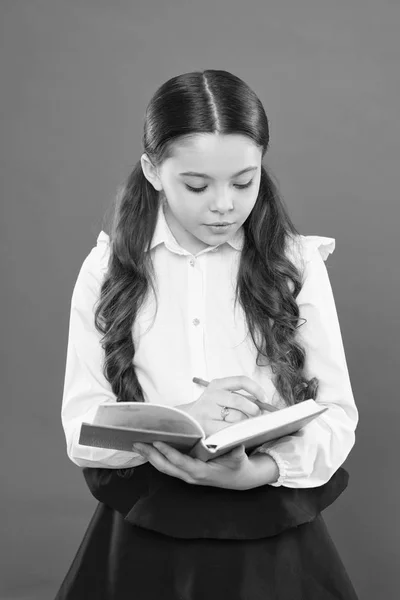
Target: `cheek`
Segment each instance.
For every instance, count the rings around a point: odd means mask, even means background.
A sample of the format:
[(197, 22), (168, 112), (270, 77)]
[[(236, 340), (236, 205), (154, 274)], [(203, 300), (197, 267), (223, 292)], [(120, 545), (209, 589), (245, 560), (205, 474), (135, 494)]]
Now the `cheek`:
[(166, 183), (164, 187), (164, 191), (167, 198), (168, 202), (172, 208), (176, 211), (186, 212), (185, 210), (191, 211), (192, 207), (193, 208), (199, 205), (196, 202), (196, 197), (193, 198), (194, 194), (192, 194), (183, 186), (179, 184), (170, 184)]
[(193, 229), (197, 227), (199, 223), (204, 221), (204, 213), (205, 209), (201, 201), (196, 198), (193, 198), (189, 192), (182, 192), (177, 195), (168, 196), (168, 202), (170, 207), (176, 218), (182, 226), (189, 229)]
[(180, 196), (178, 187), (173, 185), (170, 185), (166, 184), (163, 189), (166, 197), (168, 201), (169, 205), (175, 207), (179, 205), (179, 196)]
[(258, 197), (258, 192), (256, 193), (253, 192), (252, 194), (248, 194), (245, 199), (244, 197), (242, 202), (238, 201), (236, 205), (238, 209), (238, 214), (241, 214), (243, 218), (247, 218), (253, 209)]
[(248, 202), (248, 206), (249, 206), (251, 211), (257, 200), (259, 193), (260, 186), (260, 182), (259, 180), (257, 184), (255, 187), (252, 191), (252, 192), (249, 196)]

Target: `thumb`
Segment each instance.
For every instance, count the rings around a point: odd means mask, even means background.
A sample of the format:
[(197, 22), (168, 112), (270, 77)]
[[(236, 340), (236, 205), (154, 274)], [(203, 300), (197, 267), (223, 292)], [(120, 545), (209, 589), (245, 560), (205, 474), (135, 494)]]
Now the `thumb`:
[(238, 460), (238, 461), (242, 459), (245, 453), (245, 447), (242, 443), (241, 445), (233, 449), (231, 455), (232, 458)]

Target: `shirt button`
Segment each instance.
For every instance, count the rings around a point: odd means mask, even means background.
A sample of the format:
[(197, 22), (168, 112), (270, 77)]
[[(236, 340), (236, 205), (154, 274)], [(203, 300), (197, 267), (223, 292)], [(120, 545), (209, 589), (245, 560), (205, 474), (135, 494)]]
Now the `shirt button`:
[(198, 318), (194, 318), (196, 319), (193, 319), (192, 324), (196, 326), (200, 324), (200, 320)]
[(193, 267), (195, 264), (195, 260), (194, 259), (190, 259), (190, 261), (189, 261), (191, 266)]

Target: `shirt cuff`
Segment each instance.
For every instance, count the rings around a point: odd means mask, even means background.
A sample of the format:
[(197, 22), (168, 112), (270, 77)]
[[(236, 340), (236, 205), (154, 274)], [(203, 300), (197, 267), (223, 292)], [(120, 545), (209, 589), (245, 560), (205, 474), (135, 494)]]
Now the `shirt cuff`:
[(280, 455), (277, 451), (272, 448), (260, 446), (255, 450), (253, 454), (260, 453), (266, 454), (270, 456), (276, 463), (278, 467), (279, 476), (276, 482), (268, 484), (275, 487), (280, 487), (284, 482), (287, 476), (287, 463)]

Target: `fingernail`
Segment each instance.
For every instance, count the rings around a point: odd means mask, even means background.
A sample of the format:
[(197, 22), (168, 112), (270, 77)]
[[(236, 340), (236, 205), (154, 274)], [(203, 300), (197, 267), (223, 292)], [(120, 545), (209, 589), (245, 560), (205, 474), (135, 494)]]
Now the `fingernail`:
[(139, 453), (139, 454), (143, 455), (143, 449), (137, 444), (133, 444), (132, 446), (132, 450), (133, 450)]

